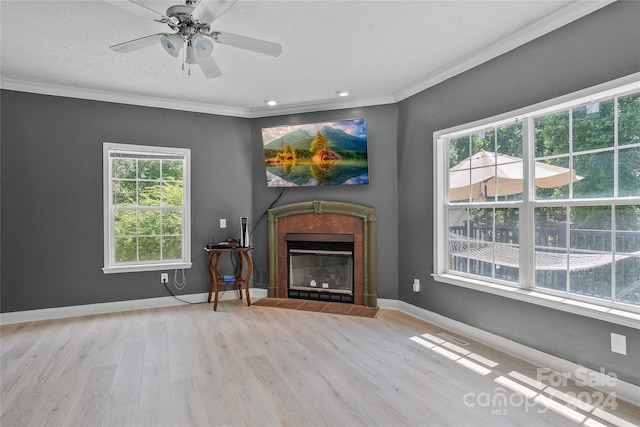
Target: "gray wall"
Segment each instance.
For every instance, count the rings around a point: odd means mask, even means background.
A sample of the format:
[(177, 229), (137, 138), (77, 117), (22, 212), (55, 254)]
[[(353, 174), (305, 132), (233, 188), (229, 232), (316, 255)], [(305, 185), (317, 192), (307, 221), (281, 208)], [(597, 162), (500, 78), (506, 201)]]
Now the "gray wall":
[[(312, 123), (352, 118), (366, 118), (368, 128), (369, 184), (352, 186), (303, 187), (287, 189), (273, 207), (304, 201), (317, 200), (340, 201), (368, 206), (376, 209), (377, 227), (377, 256), (378, 296), (382, 298), (398, 299), (397, 279), (398, 275), (398, 249), (397, 230), (398, 224), (397, 201), (397, 105), (384, 105), (379, 106), (256, 119), (252, 120), (253, 134), (253, 217), (258, 220), (278, 197), (283, 189), (267, 187), (261, 135), (261, 128), (280, 125)], [(267, 216), (254, 229), (252, 244), (255, 248), (254, 253), (254, 263), (257, 269), (256, 286), (264, 286), (268, 283), (267, 270), (268, 265), (267, 242)]]
[[(103, 274), (102, 145), (103, 141), (190, 148), (192, 157), (192, 268), (186, 270), (187, 285), (184, 290), (173, 292), (190, 294), (209, 291), (204, 245), (212, 240), (218, 217), (227, 217), (233, 229), (238, 229), (239, 217), (250, 212), (251, 200), (250, 146), (251, 136), (249, 121), (244, 119), (14, 92), (2, 90), (2, 155), (1, 159), (2, 189), (2, 259), (1, 312), (138, 299), (170, 295), (160, 282), (159, 272)], [(169, 276), (173, 284), (173, 270)]]
[[(403, 244), (399, 246), (399, 294), (401, 300), (494, 333), (543, 351), (566, 358), (597, 370), (603, 367), (636, 384), (640, 384), (640, 331), (453, 286), (435, 282), (430, 275), (433, 271), (433, 246), (424, 242), (433, 242), (433, 176), (431, 166), (433, 158), (432, 132), (510, 111), (640, 71), (640, 2), (617, 2), (597, 12), (399, 103), (398, 169), (399, 229)], [(624, 356), (610, 352), (610, 332), (626, 335), (629, 354)], [(422, 292), (417, 294), (411, 291), (412, 278), (420, 278), (425, 285)]]

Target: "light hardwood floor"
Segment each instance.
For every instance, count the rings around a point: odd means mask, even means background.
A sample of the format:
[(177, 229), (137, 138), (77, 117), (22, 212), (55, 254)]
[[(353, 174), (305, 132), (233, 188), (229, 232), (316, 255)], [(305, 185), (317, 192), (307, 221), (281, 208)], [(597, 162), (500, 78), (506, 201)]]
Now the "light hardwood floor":
[(468, 346), (437, 334), (445, 331), (399, 312), (381, 309), (375, 319), (244, 305), (244, 301), (222, 301), (214, 313), (210, 304), (204, 304), (2, 326), (0, 330), (1, 360), (0, 426), (428, 426), (632, 426), (640, 421), (640, 408), (619, 401), (616, 410), (566, 406), (561, 399), (586, 389), (570, 385), (555, 389), (529, 381), (536, 378), (535, 367), (463, 337)]

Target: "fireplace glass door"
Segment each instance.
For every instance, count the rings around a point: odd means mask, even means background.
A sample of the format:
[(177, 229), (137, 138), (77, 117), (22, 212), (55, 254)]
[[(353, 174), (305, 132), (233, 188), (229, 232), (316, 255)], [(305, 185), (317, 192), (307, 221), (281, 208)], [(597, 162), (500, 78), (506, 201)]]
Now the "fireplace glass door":
[[(353, 303), (353, 240), (352, 235), (342, 239), (351, 241), (328, 241), (324, 240), (318, 241), (319, 237), (313, 235), (314, 241), (288, 240), (288, 293), (290, 298), (300, 298)], [(325, 239), (330, 239), (332, 235), (323, 235)]]

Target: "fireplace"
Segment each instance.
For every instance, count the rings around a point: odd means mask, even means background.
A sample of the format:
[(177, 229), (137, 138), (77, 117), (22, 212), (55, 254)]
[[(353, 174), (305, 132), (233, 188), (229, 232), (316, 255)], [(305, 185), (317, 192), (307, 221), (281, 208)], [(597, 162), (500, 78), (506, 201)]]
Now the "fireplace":
[[(377, 307), (376, 264), (376, 225), (375, 210), (369, 207), (344, 202), (312, 201), (291, 204), (269, 209), (269, 284), (267, 297), (280, 299), (293, 298), (315, 299), (334, 298), (369, 307)], [(293, 262), (293, 287), (289, 283), (289, 277), (291, 272), (290, 249), (294, 249)], [(331, 276), (330, 267), (340, 271), (339, 286), (337, 281), (338, 277)], [(312, 278), (308, 276), (310, 272), (321, 276)], [(352, 271), (350, 282), (347, 273), (348, 269)], [(348, 256), (351, 260), (351, 265), (345, 260)], [(309, 256), (318, 256), (314, 261)], [(329, 250), (332, 254), (321, 254)], [(315, 287), (311, 284), (315, 279)]]
[(287, 233), (285, 237), (287, 244), (287, 272), (288, 298), (295, 298), (335, 302), (354, 303), (353, 290), (354, 265), (353, 261), (354, 249), (354, 234), (314, 233)]

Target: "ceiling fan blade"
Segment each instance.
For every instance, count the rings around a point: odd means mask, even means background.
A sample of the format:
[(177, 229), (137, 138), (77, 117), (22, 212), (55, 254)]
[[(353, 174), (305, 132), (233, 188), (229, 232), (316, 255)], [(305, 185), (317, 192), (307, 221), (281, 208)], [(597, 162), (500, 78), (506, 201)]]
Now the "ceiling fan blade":
[(132, 13), (146, 17), (162, 23), (168, 22), (168, 18), (162, 13), (156, 11), (134, 0), (104, 0), (105, 2), (114, 6)]
[(132, 40), (111, 46), (109, 47), (114, 51), (122, 53), (127, 53), (148, 47), (160, 42), (160, 37), (169, 35), (164, 33), (160, 33)]
[(200, 0), (190, 15), (199, 21), (199, 22), (209, 24), (220, 17), (239, 0)]
[(197, 62), (206, 78), (214, 78), (219, 76), (222, 74), (220, 69), (218, 68), (217, 64), (211, 55), (202, 58), (198, 58)]
[(218, 43), (256, 52), (276, 57), (280, 55), (282, 51), (282, 46), (279, 44), (253, 38), (248, 37), (225, 32), (213, 32), (208, 34)]

